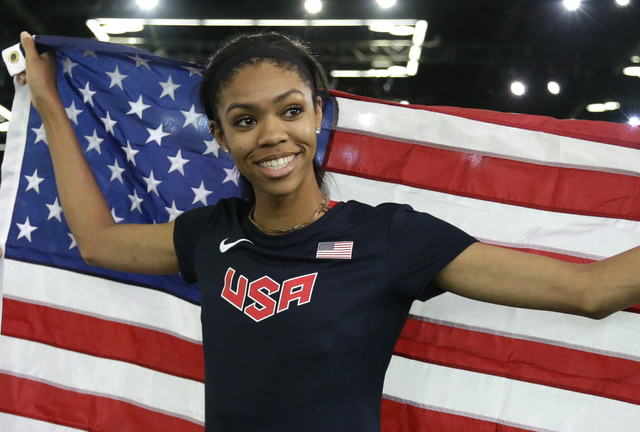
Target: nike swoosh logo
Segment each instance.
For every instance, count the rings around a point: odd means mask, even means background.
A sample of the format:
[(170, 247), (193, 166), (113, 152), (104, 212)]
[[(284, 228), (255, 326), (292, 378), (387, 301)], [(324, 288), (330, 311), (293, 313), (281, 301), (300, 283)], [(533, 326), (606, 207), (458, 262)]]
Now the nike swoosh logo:
[(252, 244), (253, 244), (250, 240), (246, 239), (240, 239), (230, 243), (225, 242), (229, 239), (227, 238), (220, 242), (219, 248), (221, 253), (224, 253), (229, 250), (229, 249), (242, 242), (248, 242)]

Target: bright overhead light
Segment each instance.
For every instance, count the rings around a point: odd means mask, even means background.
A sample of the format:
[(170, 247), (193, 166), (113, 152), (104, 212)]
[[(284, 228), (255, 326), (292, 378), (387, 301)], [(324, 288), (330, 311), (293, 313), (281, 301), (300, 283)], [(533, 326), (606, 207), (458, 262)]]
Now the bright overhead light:
[(321, 0), (306, 0), (304, 5), (306, 10), (310, 13), (314, 14), (319, 12), (321, 11), (323, 6)]
[(640, 66), (631, 66), (623, 69), (623, 74), (629, 76), (635, 76), (640, 77)]
[(564, 0), (563, 3), (566, 9), (573, 11), (579, 9), (581, 2), (581, 0)]
[(556, 95), (560, 93), (560, 86), (557, 82), (553, 81), (549, 81), (547, 85), (547, 88), (550, 93)]
[(608, 102), (604, 103), (604, 108), (607, 110), (616, 110), (620, 108), (620, 103), (616, 102)]
[(631, 0), (616, 0), (616, 3), (621, 6), (625, 6), (629, 5), (630, 1)]
[(386, 9), (395, 6), (396, 2), (396, 0), (377, 0), (378, 5), (382, 8)]
[(97, 20), (91, 19), (86, 21), (87, 28), (89, 28), (99, 41), (106, 42), (110, 41), (110, 37), (102, 28), (102, 26)]
[(514, 95), (520, 96), (524, 95), (526, 91), (526, 87), (525, 86), (522, 82), (516, 81), (511, 84), (511, 90)]
[(640, 56), (636, 55), (633, 55), (630, 59), (632, 63), (640, 63)]
[(116, 22), (109, 24), (102, 25), (102, 29), (105, 33), (110, 34), (120, 34), (134, 32), (139, 32), (144, 30), (144, 26), (141, 21), (130, 20), (128, 21), (120, 22)]
[(5, 122), (0, 123), (0, 132), (8, 132), (9, 122), (7, 121)]
[(158, 0), (137, 0), (137, 3), (140, 8), (146, 10), (150, 10), (156, 7), (158, 3)]
[(628, 123), (633, 126), (640, 126), (640, 118), (636, 117), (631, 117)]
[(426, 34), (427, 28), (427, 21), (421, 20), (416, 22), (413, 37), (411, 42), (415, 45), (419, 45), (421, 46), (424, 42)]
[(589, 104), (586, 108), (588, 112), (592, 112), (596, 113), (616, 110), (620, 108), (620, 103), (614, 101), (610, 101), (605, 103), (599, 103)]

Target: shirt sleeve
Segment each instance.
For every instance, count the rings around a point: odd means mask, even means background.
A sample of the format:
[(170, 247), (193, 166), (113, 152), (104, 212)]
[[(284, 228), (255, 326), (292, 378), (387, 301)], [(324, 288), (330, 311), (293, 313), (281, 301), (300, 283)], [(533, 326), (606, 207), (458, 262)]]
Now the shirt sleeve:
[(211, 219), (216, 206), (207, 206), (188, 211), (180, 215), (175, 221), (173, 240), (180, 268), (180, 274), (187, 283), (191, 284), (198, 281), (197, 274), (195, 268), (195, 255), (198, 244), (207, 225)]
[(390, 275), (400, 290), (415, 299), (427, 300), (443, 292), (430, 283), (438, 273), (463, 251), (477, 240), (456, 227), (431, 215), (415, 211), (410, 206), (402, 205), (393, 215), (389, 229), (388, 242), (388, 259)]

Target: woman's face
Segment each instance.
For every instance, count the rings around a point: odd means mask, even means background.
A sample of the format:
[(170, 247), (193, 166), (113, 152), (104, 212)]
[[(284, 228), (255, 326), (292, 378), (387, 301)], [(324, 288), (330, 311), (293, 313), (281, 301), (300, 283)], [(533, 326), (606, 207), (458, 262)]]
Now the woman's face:
[(215, 138), (222, 147), (228, 147), (239, 170), (253, 185), (257, 200), (266, 195), (281, 196), (310, 193), (314, 187), (318, 188), (312, 164), (316, 151), (316, 128), (320, 127), (322, 118), (321, 99), (314, 100), (311, 89), (296, 72), (281, 68), (267, 61), (254, 65), (244, 66), (222, 90), (218, 111), (220, 126), (212, 122)]

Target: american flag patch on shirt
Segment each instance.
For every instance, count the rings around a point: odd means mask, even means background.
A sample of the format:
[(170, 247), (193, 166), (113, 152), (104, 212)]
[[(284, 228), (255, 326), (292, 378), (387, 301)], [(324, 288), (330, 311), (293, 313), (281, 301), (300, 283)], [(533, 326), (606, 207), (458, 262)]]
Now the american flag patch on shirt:
[(317, 249), (316, 258), (343, 259), (351, 259), (352, 255), (353, 241), (341, 241), (337, 242), (320, 242)]

